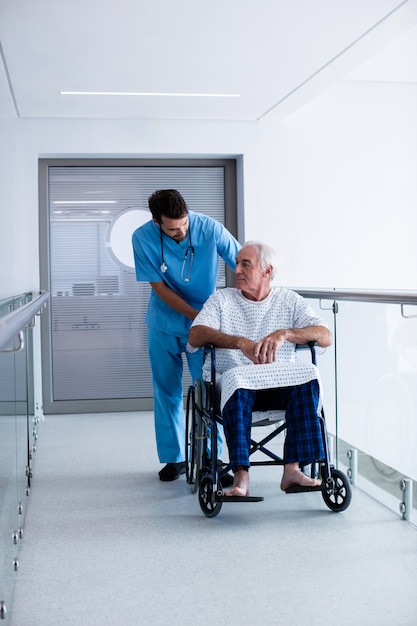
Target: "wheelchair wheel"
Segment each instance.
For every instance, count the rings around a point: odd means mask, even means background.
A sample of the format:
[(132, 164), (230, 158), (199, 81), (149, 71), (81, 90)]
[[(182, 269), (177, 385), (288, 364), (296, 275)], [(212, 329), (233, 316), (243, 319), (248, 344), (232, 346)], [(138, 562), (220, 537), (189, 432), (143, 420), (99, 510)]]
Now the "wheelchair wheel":
[(331, 467), (331, 477), (323, 484), (322, 494), (325, 504), (332, 510), (336, 512), (344, 511), (349, 505), (351, 501), (352, 495), (350, 484), (345, 474), (339, 470)]
[(201, 416), (202, 412), (202, 385), (200, 380), (197, 380), (194, 387), (190, 385), (187, 398), (186, 421), (185, 437), (186, 435), (185, 448), (186, 478), (188, 484), (193, 485), (193, 494), (198, 490), (198, 479), (201, 467), (202, 451), (202, 420)]
[(199, 487), (199, 501), (200, 507), (203, 512), (205, 516), (211, 518), (217, 516), (222, 506), (222, 502), (217, 502), (214, 498), (215, 494), (213, 492), (213, 477), (209, 474), (205, 474), (201, 479)]

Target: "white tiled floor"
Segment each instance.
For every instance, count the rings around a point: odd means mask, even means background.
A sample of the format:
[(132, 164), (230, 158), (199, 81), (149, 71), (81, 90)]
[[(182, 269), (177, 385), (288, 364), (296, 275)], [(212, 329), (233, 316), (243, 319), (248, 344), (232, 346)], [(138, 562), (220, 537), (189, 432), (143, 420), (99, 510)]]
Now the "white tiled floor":
[(217, 518), (206, 519), (183, 477), (172, 483), (161, 483), (156, 475), (160, 467), (155, 454), (152, 413), (117, 413), (92, 415), (50, 416), (40, 427), (33, 485), (30, 495), (14, 600), (9, 615), (10, 626), (114, 626), (255, 625), (260, 624), (326, 626), (413, 626), (417, 625), (417, 530), (355, 488), (351, 505), (344, 513), (334, 513), (326, 507), (320, 493), (288, 495), (279, 492), (280, 468), (254, 468), (251, 473), (252, 495), (264, 495), (265, 501), (255, 504), (225, 504)]

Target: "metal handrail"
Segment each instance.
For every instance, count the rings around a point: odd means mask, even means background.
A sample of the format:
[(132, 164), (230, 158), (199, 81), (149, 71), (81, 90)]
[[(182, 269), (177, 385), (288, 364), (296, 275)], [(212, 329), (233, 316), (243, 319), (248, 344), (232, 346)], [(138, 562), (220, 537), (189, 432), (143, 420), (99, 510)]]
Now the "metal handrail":
[(404, 305), (409, 304), (417, 305), (417, 291), (377, 291), (357, 290), (317, 289), (293, 288), (294, 291), (307, 298), (312, 298), (333, 300), (365, 302), (379, 303), (396, 304)]
[(30, 325), (34, 318), (46, 304), (49, 298), (50, 294), (49, 292), (43, 292), (33, 300), (1, 318), (0, 319), (0, 351), (4, 350), (12, 341), (17, 336), (19, 336), (21, 331), (26, 327)]

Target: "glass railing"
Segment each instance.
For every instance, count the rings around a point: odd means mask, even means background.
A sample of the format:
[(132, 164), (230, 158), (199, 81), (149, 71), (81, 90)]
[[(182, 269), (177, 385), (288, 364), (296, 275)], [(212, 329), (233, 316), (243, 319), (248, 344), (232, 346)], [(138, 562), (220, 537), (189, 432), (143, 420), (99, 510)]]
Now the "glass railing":
[[(417, 526), (417, 292), (378, 292), (305, 290), (296, 288), (327, 321), (334, 335), (333, 345), (319, 356), (318, 362), (323, 384), (325, 413), (330, 439), (330, 447), (333, 463), (347, 473), (352, 483), (383, 503), (405, 520)], [(15, 573), (18, 568), (19, 544), (23, 534), (27, 495), (30, 491), (38, 423), (42, 415), (42, 396), (40, 350), (40, 324), (36, 322), (50, 295), (23, 294), (0, 302), (0, 613), (7, 622), (6, 608), (10, 605)]]
[(34, 453), (36, 449), (37, 425), (40, 418), (41, 406), (39, 385), (40, 353), (40, 324), (36, 324), (37, 316), (48, 298), (47, 294), (37, 295), (27, 293), (0, 301), (0, 619), (7, 623), (14, 582), (15, 574), (19, 567), (19, 548), (24, 532), (24, 525), (27, 497), (30, 491)]
[(333, 461), (347, 472), (351, 482), (390, 508), (407, 521), (417, 524), (417, 305), (417, 292), (327, 291), (295, 289), (302, 295), (310, 299), (313, 307), (319, 310), (333, 332), (335, 342), (318, 360), (323, 383), (327, 425), (332, 436)]

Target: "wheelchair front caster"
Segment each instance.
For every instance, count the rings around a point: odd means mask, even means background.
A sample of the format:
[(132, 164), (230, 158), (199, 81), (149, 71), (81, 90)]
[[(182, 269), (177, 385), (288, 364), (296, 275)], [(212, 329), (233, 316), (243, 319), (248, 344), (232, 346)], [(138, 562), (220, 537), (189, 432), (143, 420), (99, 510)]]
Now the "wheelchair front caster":
[(200, 479), (199, 490), (199, 501), (200, 507), (203, 512), (205, 516), (211, 518), (217, 516), (222, 506), (222, 502), (215, 499), (216, 495), (213, 491), (213, 479), (210, 474), (206, 474)]
[(323, 499), (326, 505), (332, 510), (336, 512), (344, 511), (349, 505), (351, 501), (352, 495), (350, 484), (346, 475), (338, 469), (331, 468), (331, 477), (324, 481), (322, 492)]

